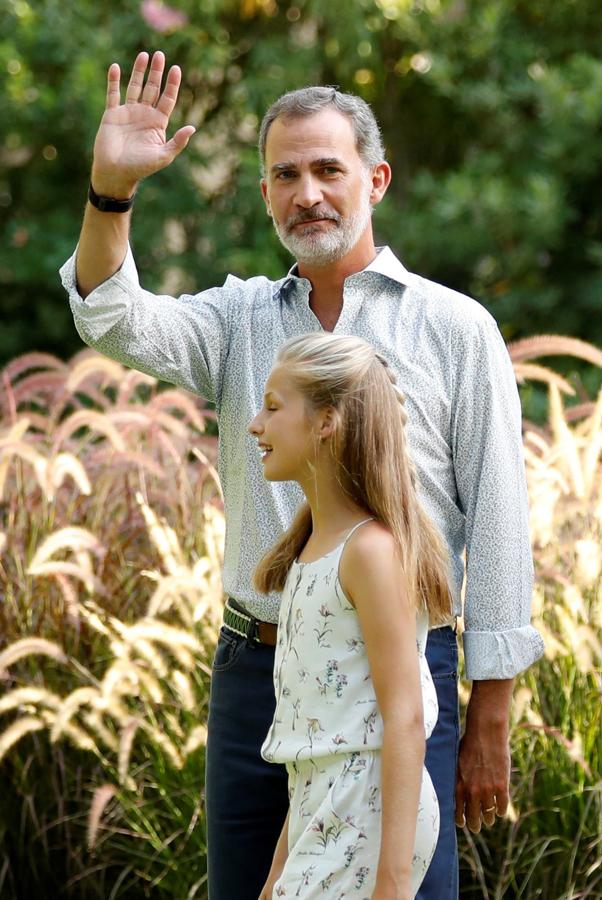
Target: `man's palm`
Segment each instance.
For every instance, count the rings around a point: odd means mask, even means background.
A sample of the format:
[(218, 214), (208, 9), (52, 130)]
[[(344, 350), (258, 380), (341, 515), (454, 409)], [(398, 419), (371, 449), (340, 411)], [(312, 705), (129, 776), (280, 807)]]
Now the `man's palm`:
[(144, 80), (149, 55), (143, 52), (137, 57), (127, 89), (125, 104), (120, 102), (120, 69), (115, 63), (109, 69), (107, 87), (107, 104), (95, 142), (93, 176), (94, 186), (97, 192), (112, 191), (132, 191), (138, 181), (167, 166), (186, 145), (194, 131), (193, 126), (184, 126), (167, 142), (166, 131), (177, 98), (181, 76), (179, 68), (175, 66), (170, 69), (162, 94), (161, 85), (165, 60), (162, 53), (156, 52), (145, 85)]
[(137, 104), (124, 104), (116, 108), (105, 110), (94, 146), (95, 164), (104, 167), (117, 167), (120, 172), (137, 180), (145, 177), (160, 169), (171, 160), (165, 160), (166, 132), (168, 118), (156, 109), (147, 105)]

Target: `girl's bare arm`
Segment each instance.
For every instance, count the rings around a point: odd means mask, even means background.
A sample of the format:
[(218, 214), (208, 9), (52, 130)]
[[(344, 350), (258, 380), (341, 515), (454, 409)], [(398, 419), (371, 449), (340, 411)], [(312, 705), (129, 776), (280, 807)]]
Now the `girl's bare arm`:
[(382, 835), (374, 900), (408, 900), (411, 896), (411, 871), (425, 750), (425, 739), (419, 666), (416, 642), (416, 611), (409, 606), (403, 573), (390, 533), (375, 522), (364, 527), (351, 540), (341, 560), (341, 584), (356, 608), (365, 642), (377, 699), (384, 726), (382, 753)]

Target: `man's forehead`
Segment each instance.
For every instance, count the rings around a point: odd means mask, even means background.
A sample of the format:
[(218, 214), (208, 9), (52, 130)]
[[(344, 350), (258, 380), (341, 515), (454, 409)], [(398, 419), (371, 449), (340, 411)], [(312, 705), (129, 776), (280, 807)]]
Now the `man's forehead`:
[(280, 157), (294, 154), (313, 155), (316, 159), (338, 157), (341, 153), (356, 149), (355, 135), (352, 123), (349, 117), (335, 109), (325, 109), (318, 112), (303, 116), (281, 116), (274, 120), (268, 131), (266, 141), (266, 157), (273, 163), (280, 161)]

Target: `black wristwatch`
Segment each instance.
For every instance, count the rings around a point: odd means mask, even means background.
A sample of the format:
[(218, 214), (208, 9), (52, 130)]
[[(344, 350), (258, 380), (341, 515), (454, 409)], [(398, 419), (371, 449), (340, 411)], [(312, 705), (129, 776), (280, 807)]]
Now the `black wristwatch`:
[(88, 196), (89, 202), (97, 209), (102, 212), (120, 213), (124, 213), (130, 210), (134, 202), (135, 194), (126, 200), (118, 199), (97, 195), (90, 182)]

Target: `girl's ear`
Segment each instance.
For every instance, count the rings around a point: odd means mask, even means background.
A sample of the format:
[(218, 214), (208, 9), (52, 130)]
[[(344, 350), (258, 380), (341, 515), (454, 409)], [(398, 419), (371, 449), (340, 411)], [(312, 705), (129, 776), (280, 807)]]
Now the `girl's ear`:
[(322, 441), (332, 437), (338, 423), (338, 413), (334, 407), (326, 407), (319, 412), (315, 430), (317, 435)]

